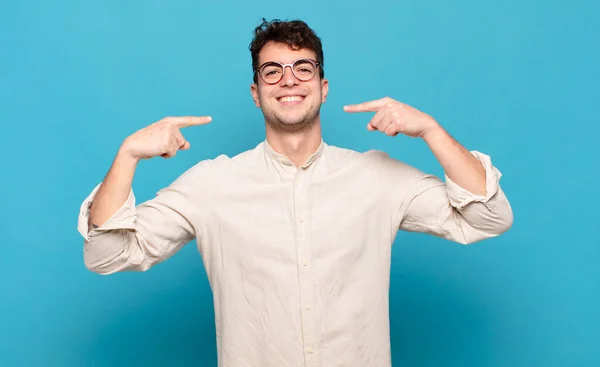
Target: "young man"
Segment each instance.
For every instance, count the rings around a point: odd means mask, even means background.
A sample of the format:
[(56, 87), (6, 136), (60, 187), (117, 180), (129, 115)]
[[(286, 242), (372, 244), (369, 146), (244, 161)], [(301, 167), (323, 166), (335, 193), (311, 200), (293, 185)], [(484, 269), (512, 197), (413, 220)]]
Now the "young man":
[(464, 244), (500, 235), (512, 225), (512, 210), (498, 183), (501, 175), (488, 156), (462, 148), (431, 116), (388, 98), (345, 107), (346, 112), (376, 111), (366, 128), (393, 136), (400, 133), (423, 139), (445, 170), (445, 182), (376, 151), (361, 153), (327, 145), (321, 138), (320, 106), (326, 99), (329, 85), (324, 75), (321, 41), (304, 22), (273, 22), (257, 26), (251, 48), (254, 76), (251, 93), (257, 107), (262, 110), (266, 124), (266, 139), (255, 148), (231, 158), (224, 155), (198, 163), (148, 201), (136, 206), (131, 185), (138, 160), (159, 156), (172, 158), (178, 150), (191, 148), (179, 129), (210, 122), (210, 117), (167, 117), (131, 135), (123, 143), (107, 175), (82, 204), (78, 229), (85, 239), (84, 262), (90, 270), (104, 275), (126, 270), (143, 271), (168, 258), (195, 237), (214, 295), (219, 363), (224, 366), (387, 366), (391, 365), (388, 308), (391, 249), (397, 230), (425, 232)]

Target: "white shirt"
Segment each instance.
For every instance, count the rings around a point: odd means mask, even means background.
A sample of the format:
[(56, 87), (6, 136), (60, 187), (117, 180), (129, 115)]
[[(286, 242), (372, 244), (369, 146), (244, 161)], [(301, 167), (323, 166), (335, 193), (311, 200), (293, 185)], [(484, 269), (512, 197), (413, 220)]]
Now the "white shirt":
[(391, 366), (391, 357), (388, 302), (390, 278), (391, 248), (398, 230), (425, 232), (464, 244), (500, 235), (512, 225), (512, 210), (499, 185), (501, 174), (492, 164), (489, 156), (473, 151), (486, 170), (486, 197), (471, 194), (445, 177), (446, 183), (377, 151), (361, 153), (321, 143), (319, 149), (298, 169), (284, 156), (275, 152), (265, 140), (255, 148), (231, 158), (223, 155), (197, 163), (151, 200), (136, 206), (133, 191), (120, 209), (101, 227), (88, 231), (89, 208), (100, 183), (81, 205), (78, 228), (84, 239), (84, 261), (89, 270), (102, 274), (128, 270), (143, 271), (168, 258), (195, 237), (214, 296), (219, 365), (228, 367), (247, 366), (370, 366)]

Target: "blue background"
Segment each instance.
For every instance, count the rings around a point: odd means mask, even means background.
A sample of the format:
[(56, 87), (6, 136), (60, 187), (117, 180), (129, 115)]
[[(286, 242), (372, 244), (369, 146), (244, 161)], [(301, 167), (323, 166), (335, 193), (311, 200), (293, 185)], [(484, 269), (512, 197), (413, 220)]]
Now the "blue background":
[(104, 277), (85, 270), (82, 257), (82, 239), (75, 228), (80, 203), (105, 174), (122, 140), (134, 131), (168, 115), (212, 115), (213, 123), (183, 130), (193, 147), (175, 158), (143, 161), (133, 184), (139, 202), (148, 199), (196, 162), (222, 154), (234, 155), (259, 143), (264, 137), (264, 123), (250, 96), (251, 70), (248, 44), (261, 17), (306, 20), (324, 40), (326, 78), (330, 81), (330, 96), (322, 110), (324, 139), (330, 144), (358, 150), (380, 149), (423, 170), (442, 175), (439, 165), (422, 140), (368, 132), (365, 126), (371, 114), (344, 114), (342, 105), (390, 96), (431, 114), (465, 146), (489, 154), (504, 176), (501, 182), (515, 213), (514, 227), (503, 236), (466, 247), (422, 234), (399, 233), (393, 252), (391, 315), (394, 366), (600, 366), (600, 242), (598, 238), (598, 208), (600, 95), (599, 2), (587, 1), (406, 1), (203, 2), (191, 1), (3, 2), (0, 8), (0, 141), (4, 152), (1, 159), (0, 366), (215, 366), (216, 350), (211, 292), (194, 241), (171, 259), (145, 273), (125, 273)]

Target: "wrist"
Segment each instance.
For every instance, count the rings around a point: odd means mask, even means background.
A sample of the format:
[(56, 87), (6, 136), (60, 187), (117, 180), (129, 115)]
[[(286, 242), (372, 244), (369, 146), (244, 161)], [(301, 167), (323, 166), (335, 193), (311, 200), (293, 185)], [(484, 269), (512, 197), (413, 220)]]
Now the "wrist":
[(117, 160), (122, 161), (130, 163), (137, 164), (141, 159), (131, 152), (127, 140), (125, 140), (119, 149), (117, 153)]
[(125, 145), (123, 145), (119, 150), (116, 157), (115, 161), (118, 161), (119, 163), (136, 166), (140, 159), (141, 158), (137, 157), (129, 151)]
[(446, 135), (446, 131), (435, 121), (432, 121), (432, 122), (427, 128), (422, 131), (421, 137), (425, 142), (429, 144), (432, 141), (436, 140), (445, 135)]

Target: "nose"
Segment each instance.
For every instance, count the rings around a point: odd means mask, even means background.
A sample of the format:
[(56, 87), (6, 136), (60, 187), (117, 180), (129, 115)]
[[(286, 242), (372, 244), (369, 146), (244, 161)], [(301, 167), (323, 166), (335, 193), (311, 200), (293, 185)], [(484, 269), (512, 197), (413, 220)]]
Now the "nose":
[(280, 84), (280, 86), (285, 87), (283, 86), (291, 87), (295, 85), (299, 84), (299, 80), (293, 74), (291, 66), (286, 66), (284, 69), (282, 78)]

